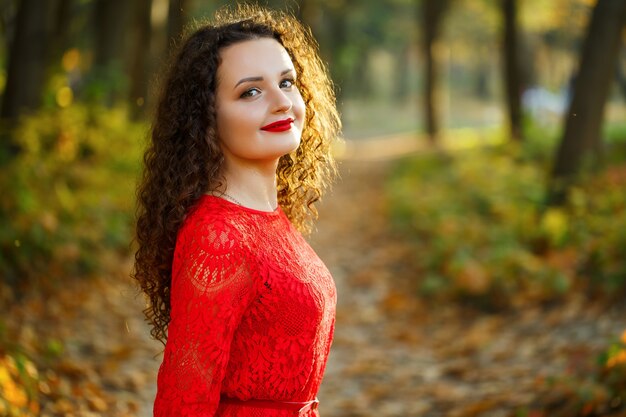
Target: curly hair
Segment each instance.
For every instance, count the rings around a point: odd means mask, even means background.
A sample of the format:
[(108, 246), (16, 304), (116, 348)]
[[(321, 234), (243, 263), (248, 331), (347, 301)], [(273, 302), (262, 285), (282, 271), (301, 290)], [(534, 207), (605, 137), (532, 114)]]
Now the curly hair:
[(292, 223), (303, 233), (308, 233), (317, 214), (314, 205), (337, 173), (330, 147), (332, 140), (336, 138), (341, 126), (331, 82), (326, 68), (319, 57), (316, 44), (310, 32), (293, 17), (285, 13), (248, 5), (218, 10), (212, 23), (195, 23), (186, 30), (189, 34), (175, 54), (163, 81), (151, 128), (150, 140), (144, 156), (144, 171), (137, 190), (136, 252), (133, 276), (148, 299), (148, 306), (144, 312), (148, 321), (152, 324), (151, 336), (165, 344), (170, 316), (171, 269), (178, 230), (187, 214), (203, 194), (221, 184), (221, 168), (224, 159), (216, 132), (216, 73), (220, 63), (220, 51), (229, 45), (248, 40), (262, 38), (275, 38), (289, 53), (298, 75), (296, 84), (306, 105), (306, 116), (300, 146), (293, 152), (280, 158), (277, 169), (278, 203)]

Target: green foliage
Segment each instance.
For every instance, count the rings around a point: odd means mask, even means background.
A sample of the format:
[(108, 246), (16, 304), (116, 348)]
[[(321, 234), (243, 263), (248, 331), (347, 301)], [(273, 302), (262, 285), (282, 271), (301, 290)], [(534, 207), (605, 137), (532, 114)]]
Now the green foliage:
[(606, 147), (604, 151), (604, 157), (608, 163), (613, 164), (626, 160), (626, 122), (614, 123), (604, 126), (603, 131), (605, 137)]
[(130, 123), (123, 109), (107, 109), (74, 105), (64, 109), (48, 110), (22, 119), (19, 125), (11, 134), (22, 151), (2, 167), (3, 174), (0, 183), (3, 195), (0, 205), (0, 275), (13, 284), (32, 276), (53, 277), (87, 272), (99, 265), (102, 249), (126, 251), (129, 244), (134, 203), (134, 190), (145, 133), (144, 125)]
[(626, 330), (620, 338), (613, 340), (605, 351), (601, 355), (599, 359), (599, 378), (607, 387), (615, 404), (615, 398), (619, 398), (621, 406), (626, 408)]
[(622, 295), (626, 284), (626, 195), (626, 167), (614, 167), (572, 191), (567, 205), (561, 208), (544, 208), (545, 178), (545, 158), (541, 157), (543, 145), (531, 144), (528, 149), (511, 144), (489, 149), (481, 148), (454, 154), (418, 156), (400, 163), (389, 182), (392, 216), (398, 226), (414, 243), (421, 288), (427, 295), (473, 301), (490, 308), (531, 301), (545, 301), (562, 297), (574, 286), (584, 286), (600, 293)]

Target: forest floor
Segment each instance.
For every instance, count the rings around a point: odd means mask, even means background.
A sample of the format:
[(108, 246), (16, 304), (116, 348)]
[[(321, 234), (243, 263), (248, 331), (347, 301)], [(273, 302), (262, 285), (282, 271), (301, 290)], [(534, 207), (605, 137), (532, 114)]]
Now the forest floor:
[[(512, 416), (518, 407), (533, 404), (549, 376), (564, 374), (581, 360), (597, 354), (610, 337), (620, 334), (626, 327), (626, 309), (585, 300), (582, 295), (572, 294), (562, 303), (495, 314), (485, 313), (454, 304), (438, 305), (417, 297), (419, 277), (412, 266), (413, 250), (390, 226), (384, 194), (385, 181), (395, 153), (387, 146), (377, 149), (372, 143), (358, 152), (349, 152), (340, 165), (341, 178), (320, 206), (320, 221), (310, 241), (332, 272), (338, 288), (337, 326), (326, 374), (319, 396), (321, 413), (324, 417), (407, 416), (435, 417)], [(157, 370), (160, 363), (161, 344), (149, 338), (149, 330), (143, 319), (144, 302), (128, 278), (129, 262), (93, 280), (76, 280), (56, 289), (54, 295), (31, 296), (8, 312), (15, 328), (11, 330), (26, 347), (45, 343), (51, 351), (55, 350), (55, 339), (67, 347), (60, 353), (61, 361), (42, 375), (42, 416), (150, 416)], [(412, 151), (399, 145), (398, 154)]]

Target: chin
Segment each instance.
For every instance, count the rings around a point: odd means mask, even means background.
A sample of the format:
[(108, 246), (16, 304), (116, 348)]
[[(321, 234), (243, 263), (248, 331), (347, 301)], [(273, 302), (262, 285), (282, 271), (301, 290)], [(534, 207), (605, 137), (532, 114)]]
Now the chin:
[(287, 154), (291, 153), (295, 151), (299, 148), (300, 144), (300, 140), (296, 140), (298, 141), (294, 141), (285, 154)]
[(287, 137), (280, 138), (276, 138), (271, 144), (272, 145), (268, 145), (267, 149), (272, 149), (277, 151), (276, 153), (280, 156), (290, 153), (296, 150), (300, 145), (300, 135), (290, 135)]

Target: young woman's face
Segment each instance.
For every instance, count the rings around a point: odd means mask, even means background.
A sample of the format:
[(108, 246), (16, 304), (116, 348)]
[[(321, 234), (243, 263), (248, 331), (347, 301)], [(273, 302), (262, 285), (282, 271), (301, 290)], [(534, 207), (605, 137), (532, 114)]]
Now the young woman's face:
[(299, 146), (305, 113), (305, 104), (295, 84), (296, 73), (292, 62), (286, 50), (278, 41), (268, 38), (262, 38), (237, 43), (221, 50), (221, 63), (217, 72), (216, 111), (218, 137), (227, 162), (237, 159), (241, 162), (260, 162), (275, 161), (282, 156), (294, 150)]

